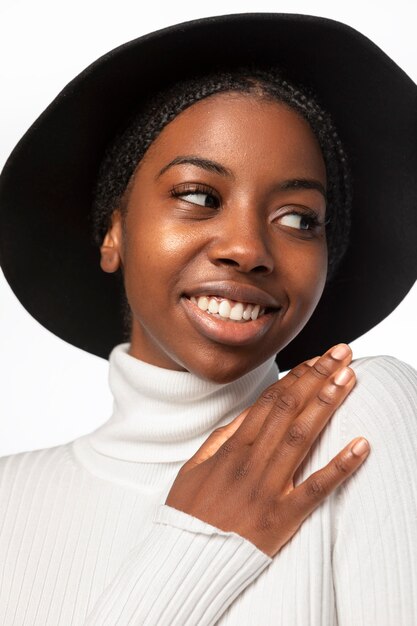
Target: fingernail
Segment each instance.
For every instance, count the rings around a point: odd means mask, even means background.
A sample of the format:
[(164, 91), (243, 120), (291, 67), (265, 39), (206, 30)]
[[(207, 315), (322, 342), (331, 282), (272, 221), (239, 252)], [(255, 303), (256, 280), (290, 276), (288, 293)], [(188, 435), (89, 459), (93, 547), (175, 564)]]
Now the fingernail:
[(338, 360), (342, 360), (343, 359), (350, 354), (350, 349), (348, 345), (346, 344), (339, 344), (332, 349), (330, 353), (333, 358)]
[(321, 356), (317, 356), (313, 358), (306, 361), (306, 364), (310, 366), (314, 365), (320, 357)]
[(338, 386), (342, 386), (346, 384), (352, 377), (353, 373), (351, 369), (346, 367), (342, 369), (334, 376), (334, 381)]
[(362, 438), (353, 444), (351, 451), (353, 455), (358, 457), (362, 456), (366, 453), (368, 453), (370, 448), (369, 444), (367, 440)]

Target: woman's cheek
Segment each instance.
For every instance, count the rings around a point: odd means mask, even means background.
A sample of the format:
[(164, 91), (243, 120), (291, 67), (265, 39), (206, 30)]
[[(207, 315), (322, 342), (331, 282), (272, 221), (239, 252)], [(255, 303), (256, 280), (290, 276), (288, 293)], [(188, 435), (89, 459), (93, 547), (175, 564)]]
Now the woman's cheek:
[(158, 232), (158, 248), (162, 257), (168, 260), (170, 259), (187, 260), (189, 255), (193, 253), (193, 235), (191, 230), (167, 227)]
[(320, 299), (325, 287), (328, 267), (327, 256), (327, 249), (324, 255), (322, 253), (315, 263), (310, 264), (305, 275), (305, 281), (306, 289), (309, 289), (309, 299), (311, 303), (311, 313), (315, 309)]
[(291, 277), (288, 277), (288, 284), (294, 298), (303, 304), (303, 308), (307, 307), (311, 313), (317, 305), (323, 292), (326, 281), (328, 264), (327, 255), (327, 246), (323, 245), (319, 247), (310, 254), (300, 254), (296, 256), (292, 256), (293, 263), (291, 265)]

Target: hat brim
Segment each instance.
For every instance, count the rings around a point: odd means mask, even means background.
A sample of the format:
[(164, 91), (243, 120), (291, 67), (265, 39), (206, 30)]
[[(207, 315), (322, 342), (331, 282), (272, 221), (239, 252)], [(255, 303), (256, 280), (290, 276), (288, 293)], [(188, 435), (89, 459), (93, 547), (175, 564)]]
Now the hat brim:
[(94, 185), (104, 150), (124, 121), (154, 92), (181, 79), (222, 68), (231, 68), (248, 64), (280, 66), (290, 79), (313, 90), (324, 108), (331, 113), (349, 158), (353, 180), (353, 218), (351, 244), (334, 280), (327, 285), (321, 301), (304, 329), (276, 358), (282, 371), (338, 342), (351, 342), (384, 319), (402, 300), (415, 282), (417, 271), (417, 87), (405, 73), (371, 41), (348, 26), (332, 20), (302, 15), (257, 13), (207, 18), (173, 26), (138, 38), (104, 55), (68, 84), (22, 138), (10, 156), (0, 178), (0, 263), (13, 292), (32, 316), (52, 332), (72, 344), (107, 359), (113, 346), (124, 340), (120, 283), (99, 268), (99, 251), (92, 245), (89, 219)]

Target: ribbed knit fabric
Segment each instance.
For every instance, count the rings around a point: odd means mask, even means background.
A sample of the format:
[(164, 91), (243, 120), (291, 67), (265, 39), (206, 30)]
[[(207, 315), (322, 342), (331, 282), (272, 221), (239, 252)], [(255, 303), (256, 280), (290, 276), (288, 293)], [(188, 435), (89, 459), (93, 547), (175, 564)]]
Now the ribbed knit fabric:
[(310, 515), (295, 535), (273, 559), (236, 533), (227, 533), (163, 503), (179, 469), (216, 427), (226, 423), (255, 399), (278, 375), (272, 359), (238, 381), (223, 386), (205, 382), (188, 373), (164, 370), (139, 361), (128, 354), (128, 344), (120, 344), (111, 353), (109, 379), (114, 398), (114, 412), (108, 421), (96, 431), (62, 446), (0, 458), (0, 624), (7, 626), (213, 625), (337, 626), (415, 626), (417, 622), (417, 374), (411, 367), (389, 356), (355, 361), (358, 385), (326, 426), (298, 471), (298, 483), (325, 464), (350, 440), (361, 434), (369, 439), (373, 450), (363, 466)]

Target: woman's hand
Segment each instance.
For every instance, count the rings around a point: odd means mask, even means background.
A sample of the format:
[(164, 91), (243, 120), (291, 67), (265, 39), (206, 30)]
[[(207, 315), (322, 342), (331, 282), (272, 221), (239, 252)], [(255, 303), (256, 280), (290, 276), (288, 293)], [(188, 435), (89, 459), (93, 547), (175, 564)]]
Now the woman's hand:
[(350, 347), (340, 343), (320, 357), (297, 366), (284, 377), (266, 389), (254, 405), (235, 418), (231, 423), (214, 431), (190, 460), (182, 466), (167, 497), (166, 504), (190, 514), (225, 531), (233, 531), (246, 538), (272, 558), (296, 532), (306, 518), (326, 497), (358, 468), (369, 452), (369, 445), (360, 450), (359, 438), (350, 443), (324, 467), (295, 487), (294, 478), (296, 471), (334, 412), (341, 404), (355, 384), (355, 373), (348, 366), (352, 357)]

